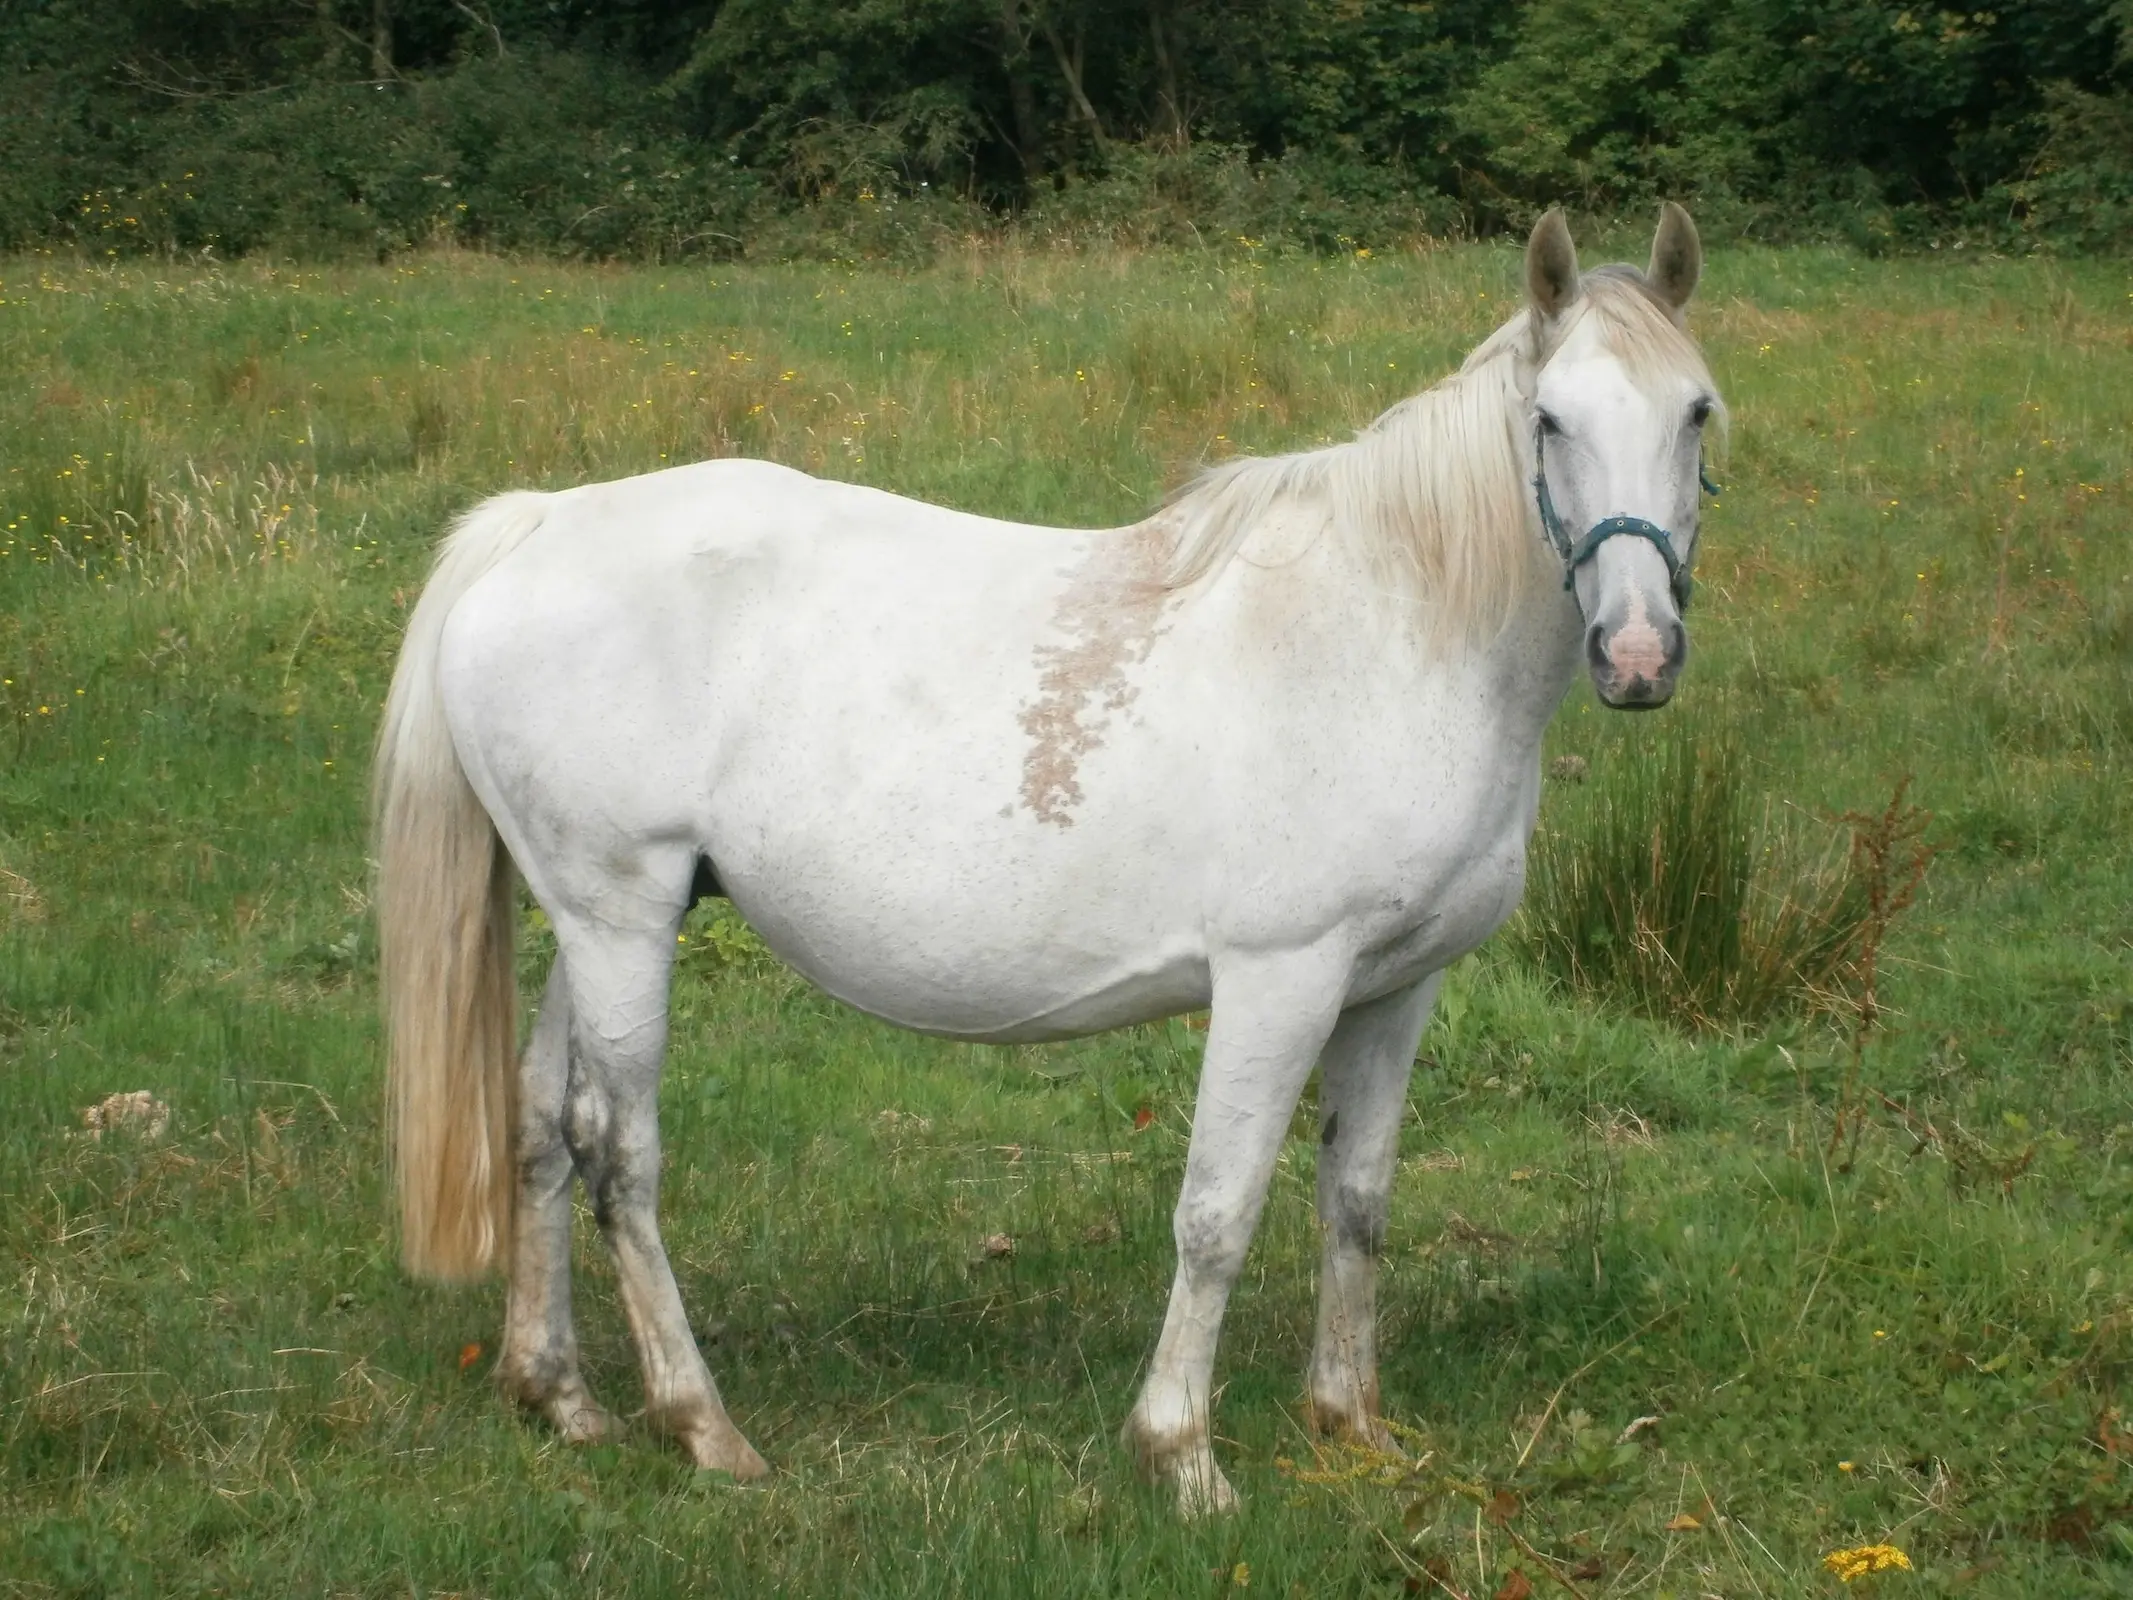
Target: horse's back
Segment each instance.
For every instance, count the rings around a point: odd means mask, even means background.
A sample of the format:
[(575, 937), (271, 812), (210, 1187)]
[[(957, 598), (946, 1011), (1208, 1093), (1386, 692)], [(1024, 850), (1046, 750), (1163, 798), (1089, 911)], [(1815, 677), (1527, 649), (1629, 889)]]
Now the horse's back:
[(1014, 557), (1042, 560), (1086, 536), (1077, 530), (1048, 528), (979, 516), (862, 485), (821, 478), (779, 464), (746, 458), (724, 458), (566, 490), (547, 496), (549, 529), (549, 558), (563, 563), (598, 552), (604, 558), (638, 563), (655, 570), (663, 560), (753, 548), (800, 563), (833, 550), (854, 557), (873, 547), (909, 568), (948, 553)]

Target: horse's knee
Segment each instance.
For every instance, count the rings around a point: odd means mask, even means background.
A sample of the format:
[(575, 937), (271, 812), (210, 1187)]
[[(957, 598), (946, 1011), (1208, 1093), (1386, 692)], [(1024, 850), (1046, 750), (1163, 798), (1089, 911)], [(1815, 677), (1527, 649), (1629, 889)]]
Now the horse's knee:
[(1181, 1204), (1174, 1218), (1174, 1241), (1181, 1265), (1196, 1275), (1225, 1279), (1233, 1277), (1241, 1268), (1250, 1244), (1251, 1230), (1244, 1219), (1222, 1212)]
[(1390, 1197), (1388, 1187), (1342, 1179), (1330, 1184), (1320, 1198), (1320, 1220), (1331, 1245), (1340, 1252), (1375, 1258), (1383, 1251)]

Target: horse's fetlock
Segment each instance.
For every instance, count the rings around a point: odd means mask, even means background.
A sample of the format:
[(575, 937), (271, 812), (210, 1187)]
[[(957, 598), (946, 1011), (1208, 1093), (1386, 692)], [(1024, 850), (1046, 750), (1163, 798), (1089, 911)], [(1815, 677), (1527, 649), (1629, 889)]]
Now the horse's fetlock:
[(572, 1363), (560, 1352), (544, 1349), (530, 1352), (507, 1352), (499, 1361), (494, 1373), (494, 1382), (502, 1394), (524, 1407), (538, 1409), (563, 1387), (574, 1371)]
[(1388, 1454), (1404, 1455), (1397, 1438), (1381, 1418), (1374, 1386), (1368, 1397), (1349, 1396), (1323, 1400), (1314, 1396), (1307, 1406), (1307, 1419), (1315, 1437)]
[(1342, 1361), (1333, 1372), (1315, 1371), (1306, 1410), (1313, 1430), (1325, 1437), (1359, 1437), (1378, 1431), (1381, 1405), (1379, 1386), (1374, 1373), (1367, 1376), (1357, 1373), (1351, 1365)]
[(1189, 1426), (1181, 1428), (1157, 1428), (1136, 1409), (1121, 1430), (1120, 1441), (1143, 1481), (1154, 1483), (1173, 1476), (1175, 1466), (1181, 1459), (1207, 1449), (1205, 1433)]
[(646, 1420), (656, 1432), (677, 1437), (686, 1436), (727, 1422), (721, 1409), (700, 1395), (688, 1395), (647, 1405)]
[(1178, 1393), (1153, 1402), (1145, 1392), (1135, 1403), (1120, 1431), (1120, 1442), (1148, 1481), (1170, 1476), (1178, 1461), (1207, 1453), (1211, 1435), (1211, 1417), (1204, 1406), (1185, 1403)]

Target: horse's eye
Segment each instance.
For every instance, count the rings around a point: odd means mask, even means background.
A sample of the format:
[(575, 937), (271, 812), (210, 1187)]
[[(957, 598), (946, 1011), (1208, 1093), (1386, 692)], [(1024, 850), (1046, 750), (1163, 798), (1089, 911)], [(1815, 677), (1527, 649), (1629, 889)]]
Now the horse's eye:
[(1698, 399), (1690, 408), (1689, 419), (1693, 427), (1700, 428), (1704, 426), (1712, 412), (1712, 403), (1706, 399)]
[(1537, 419), (1539, 427), (1544, 434), (1551, 436), (1559, 435), (1562, 431), (1559, 420), (1552, 414), (1544, 410), (1537, 413)]

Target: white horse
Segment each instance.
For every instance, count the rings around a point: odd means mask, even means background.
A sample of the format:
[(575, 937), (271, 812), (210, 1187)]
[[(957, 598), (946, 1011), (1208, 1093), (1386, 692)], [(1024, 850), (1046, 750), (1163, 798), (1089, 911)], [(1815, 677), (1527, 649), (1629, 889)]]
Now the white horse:
[[(1141, 524), (1096, 532), (1006, 524), (752, 461), (717, 461), (559, 493), (501, 495), (459, 522), (412, 617), (382, 722), (376, 784), (383, 967), (404, 1255), (412, 1271), (449, 1280), (509, 1264), (502, 1386), (575, 1440), (615, 1426), (581, 1380), (569, 1295), (570, 1183), (581, 1178), (609, 1247), (643, 1369), (648, 1419), (704, 1466), (752, 1479), (768, 1468), (730, 1420), (698, 1350), (658, 1232), (656, 1104), (677, 928), (697, 894), (725, 894), (781, 958), (850, 1005), (911, 1029), (971, 1041), (1054, 1040), (1212, 1006), (1185, 1176), (1173, 1223), (1178, 1265), (1164, 1324), (1123, 1441), (1189, 1514), (1232, 1505), (1208, 1427), (1217, 1333), (1301, 1087), (1320, 1068), (1323, 1279), (1307, 1397), (1319, 1429), (1380, 1441), (1374, 1282), (1409, 1074), (1443, 969), (1494, 931), (1520, 898), (1543, 731), (1582, 659), (1609, 705), (1663, 703), (1686, 650), (1679, 608), (1697, 523), (1700, 433), (1718, 398), (1683, 323), (1701, 252), (1687, 213), (1666, 207), (1647, 272), (1608, 267), (1581, 278), (1562, 216), (1543, 217), (1525, 252), (1529, 303), (1443, 383), (1396, 406), (1347, 445), (1217, 467)], [(513, 867), (551, 919), (559, 948), (528, 1048), (514, 1069)]]

